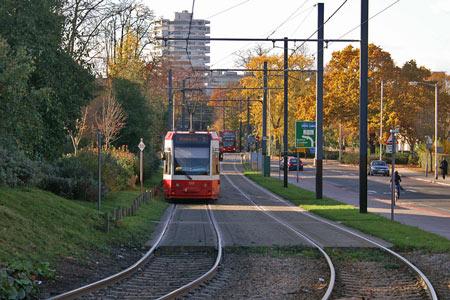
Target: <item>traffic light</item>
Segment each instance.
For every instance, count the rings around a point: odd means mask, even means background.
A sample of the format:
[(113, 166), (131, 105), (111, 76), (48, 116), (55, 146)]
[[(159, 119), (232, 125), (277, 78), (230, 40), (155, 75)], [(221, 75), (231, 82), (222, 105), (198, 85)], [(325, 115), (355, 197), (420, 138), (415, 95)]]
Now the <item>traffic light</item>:
[(260, 140), (259, 136), (256, 136), (256, 142), (259, 142)]

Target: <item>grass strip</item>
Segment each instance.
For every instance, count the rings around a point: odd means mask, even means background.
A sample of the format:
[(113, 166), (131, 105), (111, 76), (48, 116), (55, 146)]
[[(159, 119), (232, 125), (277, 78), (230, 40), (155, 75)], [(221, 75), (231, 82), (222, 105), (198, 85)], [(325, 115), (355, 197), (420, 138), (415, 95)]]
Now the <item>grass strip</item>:
[[(168, 205), (160, 193), (158, 197), (143, 205), (137, 212), (136, 216), (124, 218), (107, 233), (103, 232), (100, 213), (115, 208), (119, 205), (130, 207), (135, 198), (140, 194), (138, 190), (114, 192), (102, 200), (102, 212), (97, 211), (97, 203), (71, 200), (66, 199), (36, 188), (12, 188), (0, 187), (0, 266), (4, 265), (13, 258), (29, 260), (33, 263), (45, 261), (53, 263), (60, 257), (82, 257), (84, 252), (90, 250), (98, 250), (107, 251), (111, 248), (119, 245), (130, 246), (141, 246), (148, 238)], [(161, 171), (152, 179), (158, 183), (162, 178)], [(146, 189), (155, 186), (154, 182), (146, 182)]]
[(319, 216), (332, 220), (370, 235), (383, 239), (392, 243), (396, 249), (401, 251), (420, 250), (428, 252), (450, 252), (450, 241), (443, 237), (420, 229), (418, 227), (406, 225), (396, 221), (392, 221), (374, 213), (360, 214), (358, 208), (326, 197), (320, 200), (315, 199), (315, 194), (289, 183), (287, 188), (283, 187), (282, 183), (279, 179), (270, 177), (264, 177), (259, 173), (252, 171), (247, 171), (243, 174), (256, 183), (298, 206)]

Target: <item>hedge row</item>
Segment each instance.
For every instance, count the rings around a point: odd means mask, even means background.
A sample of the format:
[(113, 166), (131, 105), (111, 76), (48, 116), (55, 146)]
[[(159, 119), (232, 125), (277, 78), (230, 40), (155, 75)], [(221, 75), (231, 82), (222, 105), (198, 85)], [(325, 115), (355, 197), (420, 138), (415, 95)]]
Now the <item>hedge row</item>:
[[(98, 149), (94, 148), (81, 149), (77, 155), (70, 154), (60, 158), (50, 164), (28, 158), (24, 152), (12, 146), (0, 145), (0, 186), (18, 187), (35, 186), (69, 199), (75, 199), (89, 201), (96, 201), (98, 192)], [(139, 172), (139, 161), (137, 156), (132, 153), (125, 147), (117, 148), (111, 147), (107, 150), (103, 149), (101, 158), (102, 172), (102, 178), (101, 191), (104, 197), (111, 190), (121, 190), (134, 188)], [(144, 174), (149, 177), (160, 164), (154, 151), (147, 151), (144, 160)]]

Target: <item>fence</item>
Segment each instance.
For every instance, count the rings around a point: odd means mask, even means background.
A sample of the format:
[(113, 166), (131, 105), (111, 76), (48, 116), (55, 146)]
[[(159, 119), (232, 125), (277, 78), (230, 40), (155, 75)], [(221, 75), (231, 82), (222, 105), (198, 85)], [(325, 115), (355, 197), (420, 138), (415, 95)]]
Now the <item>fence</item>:
[(103, 214), (104, 223), (104, 231), (109, 232), (111, 224), (111, 219), (118, 223), (122, 219), (126, 217), (135, 216), (140, 207), (147, 202), (157, 196), (160, 185), (159, 185), (139, 195), (133, 202), (131, 207), (127, 207), (119, 206), (114, 210), (112, 210)]

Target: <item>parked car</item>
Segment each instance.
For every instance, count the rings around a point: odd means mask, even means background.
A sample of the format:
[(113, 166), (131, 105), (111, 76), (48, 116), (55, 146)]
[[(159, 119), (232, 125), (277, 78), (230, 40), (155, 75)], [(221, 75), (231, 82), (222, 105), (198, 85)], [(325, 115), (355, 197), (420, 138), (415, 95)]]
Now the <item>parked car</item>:
[(380, 160), (375, 160), (370, 163), (369, 168), (368, 175), (382, 174), (384, 176), (389, 176), (389, 168), (388, 164), (384, 161)]
[[(289, 157), (288, 160), (288, 170), (291, 171), (296, 171), (297, 169), (297, 158), (291, 157)], [(299, 165), (299, 171), (303, 171), (303, 162), (299, 159), (298, 163)], [(280, 164), (280, 169), (283, 170), (284, 170), (284, 159), (283, 159)]]

